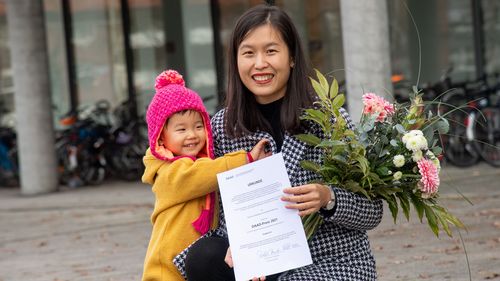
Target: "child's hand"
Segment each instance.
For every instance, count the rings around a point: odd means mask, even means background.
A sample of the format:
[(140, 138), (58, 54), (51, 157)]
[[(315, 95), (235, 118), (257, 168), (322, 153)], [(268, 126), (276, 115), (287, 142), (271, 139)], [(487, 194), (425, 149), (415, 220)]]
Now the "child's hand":
[(269, 142), (269, 140), (265, 139), (263, 139), (259, 141), (250, 152), (251, 155), (254, 161), (256, 161), (264, 158), (268, 156), (272, 155), (272, 152), (267, 152), (266, 154), (265, 149), (266, 146)]

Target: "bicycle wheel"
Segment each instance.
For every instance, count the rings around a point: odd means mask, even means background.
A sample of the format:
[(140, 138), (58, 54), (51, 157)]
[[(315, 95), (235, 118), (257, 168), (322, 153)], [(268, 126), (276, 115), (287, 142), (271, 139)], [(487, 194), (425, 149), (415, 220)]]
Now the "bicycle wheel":
[(139, 147), (138, 144), (131, 143), (130, 145), (123, 146), (114, 151), (111, 157), (111, 161), (116, 175), (120, 178), (128, 181), (139, 180), (144, 172), (144, 166), (142, 160), (144, 153)]
[(476, 164), (480, 157), (473, 144), (473, 137), (467, 134), (470, 124), (468, 109), (463, 106), (467, 104), (467, 98), (463, 90), (454, 89), (443, 96), (439, 109), (440, 115), (445, 117), (449, 123), (449, 133), (440, 136), (445, 157), (448, 159), (451, 164), (461, 167), (467, 167)]
[(79, 177), (88, 185), (97, 185), (103, 182), (105, 178), (106, 174), (105, 165), (103, 165), (104, 158), (105, 157), (94, 151), (89, 151), (88, 148), (84, 148), (79, 151), (78, 160), (79, 161), (78, 172)]
[(482, 115), (478, 115), (474, 124), (474, 133), (476, 141), (474, 143), (475, 147), (482, 158), (489, 164), (496, 167), (500, 167), (500, 109), (489, 107), (481, 110)]

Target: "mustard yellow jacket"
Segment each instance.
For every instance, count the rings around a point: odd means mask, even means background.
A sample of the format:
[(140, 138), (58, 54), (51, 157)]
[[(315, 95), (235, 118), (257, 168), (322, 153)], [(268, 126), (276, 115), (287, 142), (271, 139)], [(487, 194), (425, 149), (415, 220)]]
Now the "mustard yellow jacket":
[[(152, 190), (155, 195), (155, 206), (151, 218), (153, 228), (144, 263), (143, 281), (175, 281), (184, 279), (172, 262), (175, 256), (201, 236), (195, 229), (191, 223), (197, 219), (205, 203), (205, 195), (216, 190), (217, 186), (216, 174), (238, 167), (247, 163), (247, 155), (245, 151), (240, 151), (227, 154), (217, 159), (201, 158), (194, 160), (188, 157), (180, 158), (172, 162), (157, 159), (151, 153), (149, 149), (143, 159), (145, 171), (141, 181), (152, 185)], [(218, 220), (216, 209), (212, 227), (216, 227)]]

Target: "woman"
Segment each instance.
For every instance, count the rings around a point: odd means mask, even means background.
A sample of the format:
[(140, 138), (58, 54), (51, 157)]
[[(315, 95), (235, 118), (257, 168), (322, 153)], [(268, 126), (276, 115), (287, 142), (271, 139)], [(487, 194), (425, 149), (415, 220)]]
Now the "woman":
[[(300, 162), (307, 159), (321, 164), (321, 149), (308, 146), (293, 136), (299, 133), (313, 133), (321, 138), (321, 131), (318, 127), (299, 119), (303, 109), (313, 107), (314, 96), (307, 77), (310, 73), (302, 49), (297, 31), (288, 15), (277, 7), (261, 5), (249, 10), (240, 17), (233, 32), (229, 48), (228, 89), (226, 107), (217, 113), (212, 120), (216, 156), (240, 149), (249, 149), (262, 138), (270, 139), (272, 153), (282, 152), (292, 187), (284, 190), (283, 200), (290, 202), (287, 208), (298, 209), (301, 216), (317, 212), (323, 217), (324, 221), (309, 242), (313, 264), (269, 277), (265, 280), (376, 280), (375, 261), (371, 253), (367, 232), (378, 225), (382, 217), (382, 204), (380, 200), (371, 201), (363, 197), (336, 187), (308, 183), (318, 179), (317, 175), (302, 168)], [(220, 227), (199, 240), (176, 258), (175, 262), (182, 273), (187, 275), (188, 280), (234, 280), (230, 259), (226, 255), (228, 246), (224, 215), (221, 207)], [(351, 122), (345, 110), (342, 114)]]

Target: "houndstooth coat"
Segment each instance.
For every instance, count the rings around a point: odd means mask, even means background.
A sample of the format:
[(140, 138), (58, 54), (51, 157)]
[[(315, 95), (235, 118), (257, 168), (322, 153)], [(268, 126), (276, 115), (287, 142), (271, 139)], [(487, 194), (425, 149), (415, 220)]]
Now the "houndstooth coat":
[[(371, 252), (367, 234), (367, 230), (373, 229), (380, 223), (383, 213), (382, 200), (371, 201), (363, 197), (333, 186), (336, 197), (336, 204), (335, 211), (331, 214), (319, 211), (325, 221), (309, 242), (313, 263), (314, 264), (282, 273), (278, 280), (283, 281), (295, 281), (314, 280), (320, 281), (345, 280), (376, 280), (375, 260)], [(308, 160), (320, 163), (322, 151), (300, 141), (292, 135), (285, 132), (284, 139), (281, 151), (285, 160), (285, 164), (292, 186), (298, 186), (306, 184), (319, 177), (314, 173), (303, 169), (299, 163), (303, 160)], [(224, 108), (212, 118), (212, 123), (215, 152), (216, 157), (241, 149), (250, 151), (259, 140), (265, 138), (270, 140), (273, 153), (277, 152), (276, 144), (269, 133), (260, 131), (240, 138), (230, 139), (224, 133)], [(214, 236), (227, 237), (223, 210), (221, 205), (220, 224), (218, 228), (209, 232), (204, 236)], [(189, 247), (173, 260), (181, 273), (185, 276), (184, 261)], [(312, 125), (307, 128), (305, 133), (311, 133), (321, 136), (321, 132), (318, 127)], [(350, 119), (345, 111), (341, 112), (352, 126)]]

